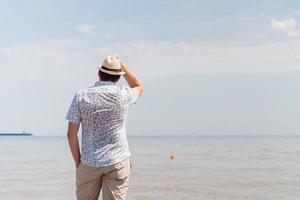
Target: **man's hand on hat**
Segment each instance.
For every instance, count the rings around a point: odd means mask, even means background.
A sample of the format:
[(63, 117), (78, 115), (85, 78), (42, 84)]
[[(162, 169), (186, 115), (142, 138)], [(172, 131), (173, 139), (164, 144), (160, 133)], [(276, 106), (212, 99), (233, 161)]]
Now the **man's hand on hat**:
[(123, 64), (124, 63), (120, 61), (121, 68), (124, 72), (124, 68), (127, 67)]
[(115, 55), (115, 57), (119, 60), (122, 70), (125, 66), (122, 61), (119, 55)]

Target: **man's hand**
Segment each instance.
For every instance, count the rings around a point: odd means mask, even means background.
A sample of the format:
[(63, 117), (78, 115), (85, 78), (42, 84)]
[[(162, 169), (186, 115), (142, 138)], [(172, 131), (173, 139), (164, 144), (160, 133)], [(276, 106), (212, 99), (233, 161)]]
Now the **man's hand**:
[(79, 162), (75, 164), (75, 167), (78, 168), (80, 164), (80, 162)]

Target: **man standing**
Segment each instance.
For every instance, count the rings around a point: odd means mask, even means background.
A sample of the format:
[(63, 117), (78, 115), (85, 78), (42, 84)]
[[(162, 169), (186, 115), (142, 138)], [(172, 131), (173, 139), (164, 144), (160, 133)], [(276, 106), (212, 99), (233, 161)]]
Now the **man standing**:
[[(69, 122), (67, 135), (70, 148), (76, 167), (76, 194), (78, 200), (97, 200), (102, 188), (103, 200), (124, 200), (127, 192), (130, 172), (130, 163), (129, 158), (131, 154), (128, 147), (126, 132), (126, 124), (127, 112), (130, 105), (135, 104), (138, 98), (143, 92), (143, 88), (141, 82), (137, 76), (121, 62), (119, 56), (115, 55), (106, 57), (98, 72), (99, 80), (91, 87), (79, 90), (74, 96), (66, 118)], [(82, 129), (82, 144), (80, 153), (77, 134), (81, 123)], [(116, 84), (122, 74), (130, 86), (119, 86)]]

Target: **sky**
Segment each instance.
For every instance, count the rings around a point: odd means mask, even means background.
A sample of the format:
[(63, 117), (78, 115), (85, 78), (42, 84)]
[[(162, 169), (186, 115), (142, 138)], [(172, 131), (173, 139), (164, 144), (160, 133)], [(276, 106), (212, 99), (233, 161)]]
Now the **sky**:
[[(97, 79), (97, 66), (101, 65), (105, 56), (115, 53), (119, 55), (124, 63), (140, 77), (144, 87), (144, 94), (128, 111), (127, 135), (211, 135), (215, 134), (234, 135), (258, 135), (279, 134), (283, 135), (300, 134), (300, 96), (299, 92), (300, 84), (300, 2), (295, 0), (280, 1), (276, 0), (230, 0), (226, 1), (214, 0), (207, 1), (193, 0), (182, 1), (176, 0), (146, 1), (142, 0), (114, 1), (38, 0), (18, 1), (0, 1), (0, 89), (1, 93), (0, 116), (0, 132), (15, 132), (26, 131), (38, 135), (65, 135), (67, 124), (65, 117), (73, 96), (77, 90), (93, 85)], [(123, 78), (119, 84), (127, 84)]]

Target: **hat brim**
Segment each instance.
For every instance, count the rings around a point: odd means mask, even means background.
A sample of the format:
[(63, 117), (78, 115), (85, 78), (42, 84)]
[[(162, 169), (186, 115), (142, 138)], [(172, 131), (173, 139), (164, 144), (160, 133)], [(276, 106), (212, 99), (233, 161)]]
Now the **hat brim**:
[(104, 68), (99, 68), (99, 70), (105, 73), (112, 75), (123, 75), (126, 73), (124, 71), (118, 72), (111, 71), (103, 69)]

